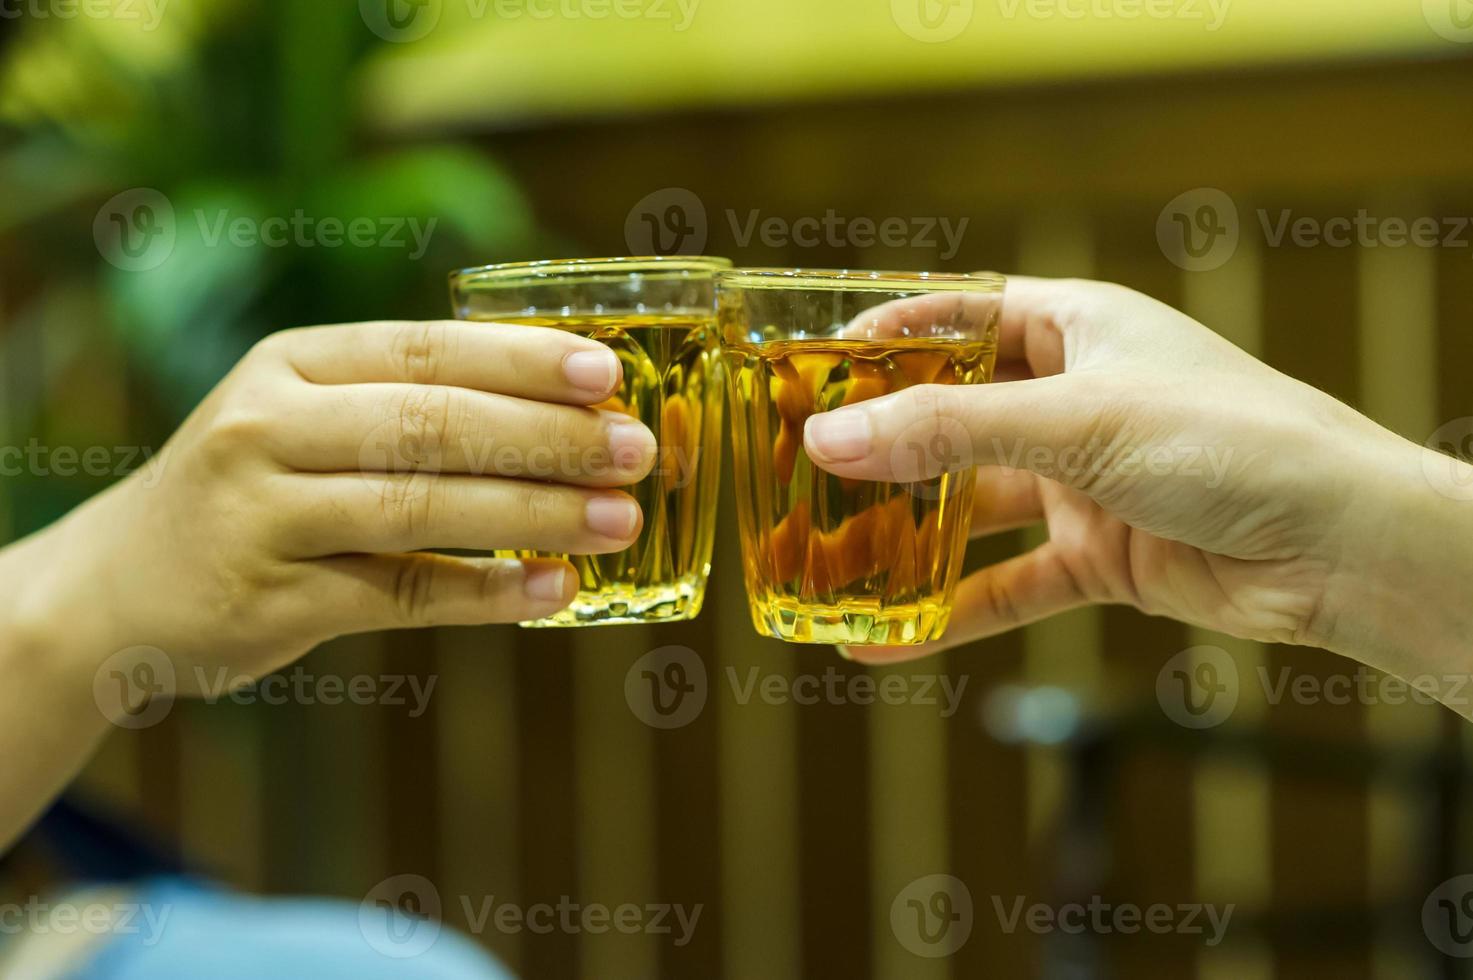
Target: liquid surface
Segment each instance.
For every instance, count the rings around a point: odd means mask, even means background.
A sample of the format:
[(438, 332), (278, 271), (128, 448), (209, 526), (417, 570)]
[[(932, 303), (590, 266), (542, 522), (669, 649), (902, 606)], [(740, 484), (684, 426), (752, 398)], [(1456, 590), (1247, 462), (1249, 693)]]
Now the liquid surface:
[[(700, 610), (710, 566), (719, 476), (722, 414), (721, 364), (713, 319), (692, 315), (627, 315), (540, 317), (496, 317), (496, 322), (539, 326), (572, 331), (604, 343), (619, 357), (623, 368), (622, 388), (597, 408), (624, 413), (643, 422), (654, 434), (660, 446), (659, 459), (649, 477), (632, 487), (621, 488), (635, 497), (644, 514), (644, 528), (633, 546), (620, 553), (592, 556), (553, 555), (571, 561), (580, 576), (580, 593), (572, 606), (552, 617), (523, 626), (567, 626), (680, 620), (694, 617)], [(546, 552), (497, 552), (502, 557), (532, 557)]]
[[(800, 642), (856, 644), (912, 644), (938, 637), (945, 628), (970, 521), (976, 473), (970, 467), (916, 484), (893, 484), (840, 479), (814, 467), (803, 448), (803, 427), (809, 415), (854, 404), (920, 384), (969, 384), (989, 380), (995, 357), (994, 345), (961, 341), (895, 340), (777, 342), (729, 346), (725, 353), (736, 415), (734, 464), (746, 580), (754, 623), (763, 634)], [(946, 452), (933, 445), (910, 447), (921, 453)]]

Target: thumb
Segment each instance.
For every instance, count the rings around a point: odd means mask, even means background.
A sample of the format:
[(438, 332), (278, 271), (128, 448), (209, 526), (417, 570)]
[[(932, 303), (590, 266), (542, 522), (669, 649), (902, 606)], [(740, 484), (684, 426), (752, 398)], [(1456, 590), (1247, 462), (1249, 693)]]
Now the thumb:
[(993, 465), (1029, 470), (1052, 479), (1061, 479), (1109, 444), (1117, 433), (1120, 401), (1113, 401), (1098, 378), (1056, 374), (1045, 378), (984, 385), (919, 385), (897, 393), (810, 417), (805, 426), (804, 447), (818, 467), (844, 478), (886, 482), (914, 482), (976, 466)]

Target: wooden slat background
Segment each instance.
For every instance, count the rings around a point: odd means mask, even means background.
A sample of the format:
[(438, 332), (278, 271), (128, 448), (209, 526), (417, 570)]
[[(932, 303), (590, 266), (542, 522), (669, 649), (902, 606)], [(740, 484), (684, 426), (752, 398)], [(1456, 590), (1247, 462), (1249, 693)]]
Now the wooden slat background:
[[(1326, 653), (1242, 643), (1118, 609), (1086, 611), (897, 672), (940, 671), (968, 686), (955, 717), (910, 707), (736, 703), (725, 672), (862, 674), (826, 650), (757, 640), (746, 619), (728, 491), (712, 594), (700, 621), (661, 629), (525, 632), (509, 627), (358, 638), (330, 644), (304, 661), (313, 674), (408, 673), (438, 683), (428, 712), (413, 719), (405, 707), (184, 705), (152, 731), (115, 734), (88, 770), (80, 790), (171, 836), (190, 857), (243, 888), (359, 897), (390, 874), (422, 873), (438, 885), (448, 921), (466, 927), (462, 901), (702, 904), (694, 941), (677, 947), (668, 935), (485, 933), (479, 938), (530, 977), (939, 977), (1069, 975), (1272, 977), (1463, 975), (1421, 935), (1420, 906), (1432, 884), (1473, 868), (1473, 826), (1459, 779), (1445, 840), (1434, 839), (1432, 784), (1393, 766), (1358, 772), (1296, 763), (1283, 746), (1312, 744), (1319, 760), (1399, 745), (1415, 759), (1440, 748), (1466, 758), (1472, 730), (1439, 709), (1265, 704), (1257, 668), (1331, 676), (1351, 669)], [(1473, 62), (1468, 59), (998, 91), (907, 101), (607, 122), (482, 137), (523, 179), (545, 225), (588, 254), (622, 254), (628, 208), (656, 189), (690, 187), (707, 206), (711, 250), (753, 264), (941, 266), (934, 250), (736, 246), (723, 213), (971, 217), (963, 250), (945, 265), (1117, 279), (1185, 309), (1277, 367), (1331, 391), (1420, 443), (1441, 422), (1473, 415), (1473, 278), (1470, 251), (1267, 248), (1254, 209), (1329, 217), (1369, 209), (1438, 216), (1473, 215)], [(83, 384), (111, 399), (121, 441), (144, 426), (128, 409), (137, 400), (80, 301), (51, 303), (48, 323), (9, 320), (0, 340), (0, 443), (21, 445), (30, 434), (65, 443), (68, 386)], [(1091, 799), (1075, 798), (1082, 756), (1067, 748), (1002, 744), (981, 723), (988, 695), (1003, 683), (1052, 684), (1150, 725), (1112, 740)], [(1086, 944), (1000, 927), (993, 899), (1059, 902), (1096, 894), (1111, 902), (1235, 902), (1239, 909), (1221, 947), (1183, 936), (1101, 936)], [(1244, 242), (1233, 262), (1211, 273), (1182, 273), (1156, 248), (1156, 216), (1177, 193), (1206, 185), (1228, 191), (1243, 215)], [(1242, 678), (1239, 709), (1225, 726), (1201, 733), (1164, 725), (1153, 690), (1162, 663), (1194, 643), (1227, 648)], [(688, 727), (659, 732), (638, 722), (623, 701), (625, 671), (649, 649), (674, 643), (696, 651), (711, 681), (706, 710)], [(918, 959), (891, 932), (887, 910), (900, 887), (933, 872), (955, 875), (973, 896), (972, 937), (949, 959)], [(29, 527), (43, 511), (0, 492), (0, 529)], [(1018, 532), (977, 544), (971, 564), (1010, 555), (1035, 537)]]

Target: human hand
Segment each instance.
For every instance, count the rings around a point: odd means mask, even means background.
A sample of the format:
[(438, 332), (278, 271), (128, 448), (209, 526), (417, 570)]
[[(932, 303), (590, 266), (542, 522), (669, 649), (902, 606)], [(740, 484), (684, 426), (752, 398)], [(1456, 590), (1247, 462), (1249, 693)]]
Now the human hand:
[(253, 679), (278, 669), (332, 636), (377, 629), (521, 621), (547, 616), (571, 603), (579, 587), (573, 567), (564, 561), (456, 557), (423, 553), (424, 549), (525, 550), (589, 554), (622, 551), (638, 536), (643, 518), (632, 496), (609, 488), (635, 483), (651, 470), (656, 454), (655, 438), (637, 419), (592, 408), (617, 389), (619, 360), (600, 343), (546, 328), (452, 322), (355, 324), (284, 331), (261, 342), (196, 410), (151, 464), (17, 549), (29, 571), (18, 587), (16, 616), (37, 649), (72, 650), (87, 670), (125, 647), (155, 646), (175, 661), (180, 694), (190, 694), (194, 667), (229, 667), (232, 679)]
[[(1044, 522), (1050, 540), (1026, 554), (977, 572), (962, 582), (946, 638), (919, 648), (852, 647), (854, 658), (875, 663), (906, 659), (998, 633), (1089, 603), (1117, 603), (1263, 642), (1320, 645), (1403, 675), (1426, 667), (1433, 650), (1473, 647), (1473, 620), (1464, 590), (1473, 570), (1467, 514), (1423, 478), (1423, 449), (1396, 436), (1322, 392), (1282, 375), (1171, 308), (1121, 286), (1020, 278), (1010, 279), (1001, 328), (997, 382), (979, 387), (922, 386), (808, 419), (804, 445), (816, 465), (844, 478), (905, 482), (929, 478), (956, 463), (909, 450), (959, 435), (969, 463), (980, 466), (973, 536)], [(905, 301), (880, 315), (904, 318), (908, 305), (958, 301), (934, 296)], [(1437, 638), (1414, 643), (1407, 620), (1420, 621)]]

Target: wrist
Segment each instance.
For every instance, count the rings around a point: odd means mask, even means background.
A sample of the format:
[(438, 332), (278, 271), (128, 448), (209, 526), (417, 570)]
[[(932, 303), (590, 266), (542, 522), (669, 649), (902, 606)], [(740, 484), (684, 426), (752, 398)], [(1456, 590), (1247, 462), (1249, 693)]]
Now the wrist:
[(1374, 481), (1357, 489), (1341, 529), (1342, 551), (1326, 595), (1320, 629), (1315, 634), (1315, 643), (1406, 679), (1473, 672), (1473, 466), (1400, 440), (1389, 451), (1360, 463)]
[(105, 598), (110, 583), (83, 567), (91, 549), (79, 537), (78, 523), (83, 511), (78, 511), (0, 552), (0, 617), (0, 648), (9, 647), (31, 673), (39, 673), (58, 684), (90, 686), (100, 664), (115, 650)]

